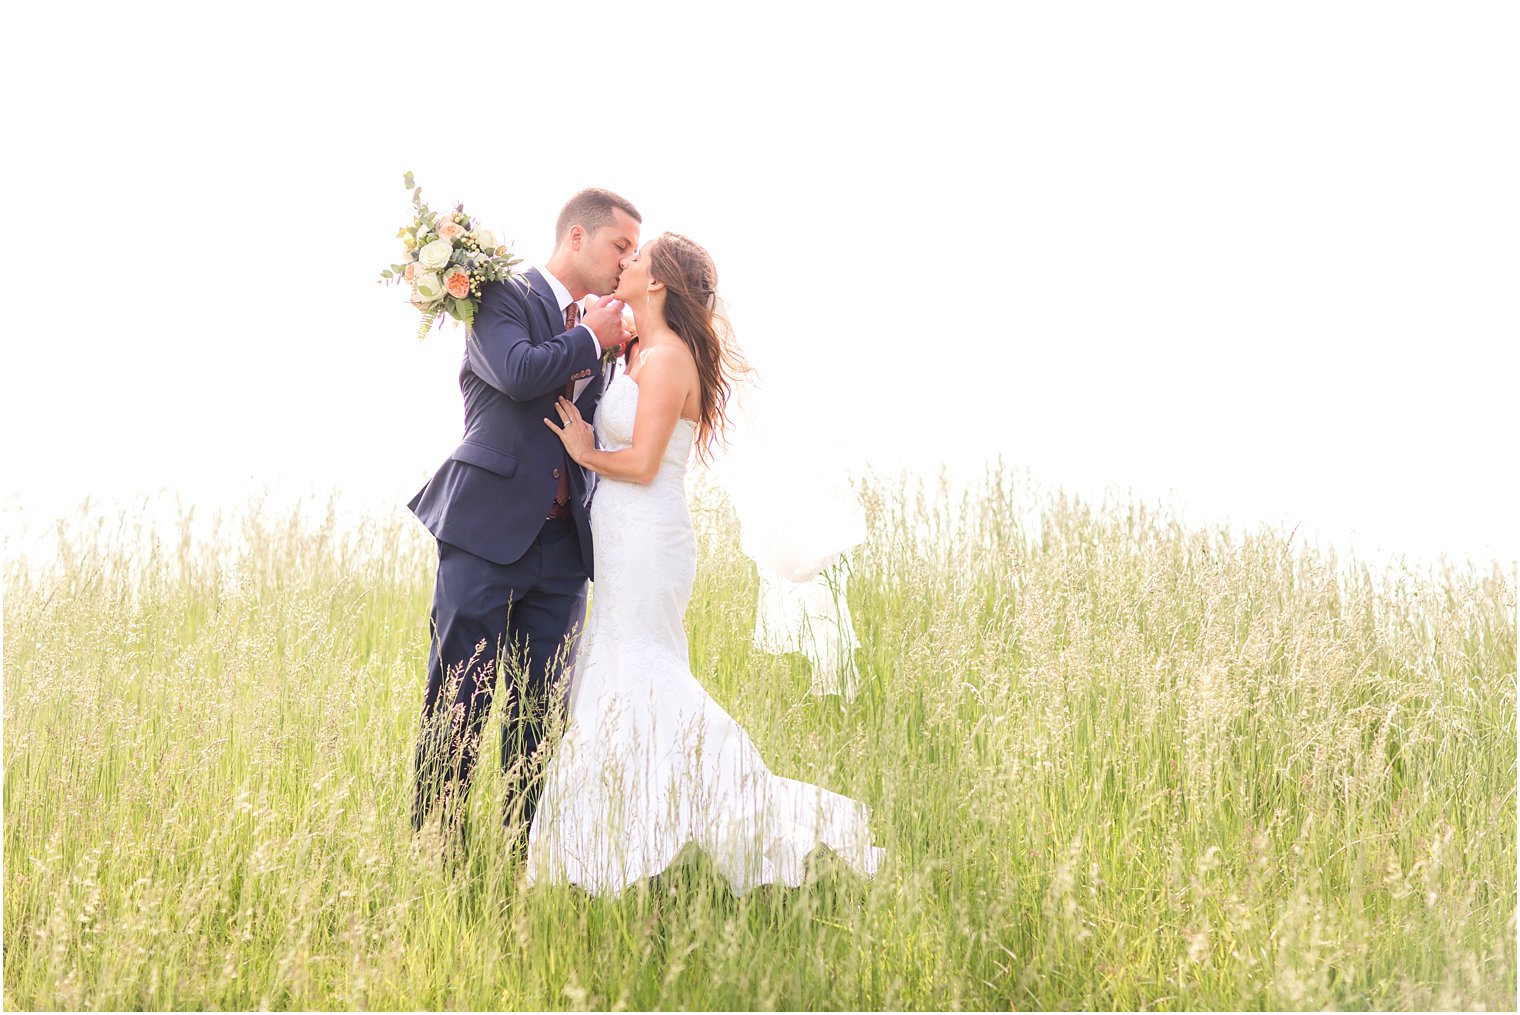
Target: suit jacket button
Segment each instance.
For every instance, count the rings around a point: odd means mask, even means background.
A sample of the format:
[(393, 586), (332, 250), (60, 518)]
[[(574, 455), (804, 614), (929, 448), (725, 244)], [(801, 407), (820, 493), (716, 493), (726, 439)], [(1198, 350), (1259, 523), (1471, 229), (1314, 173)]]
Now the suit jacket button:
[(557, 467), (553, 471), (553, 478), (557, 479), (560, 478), (560, 471)]

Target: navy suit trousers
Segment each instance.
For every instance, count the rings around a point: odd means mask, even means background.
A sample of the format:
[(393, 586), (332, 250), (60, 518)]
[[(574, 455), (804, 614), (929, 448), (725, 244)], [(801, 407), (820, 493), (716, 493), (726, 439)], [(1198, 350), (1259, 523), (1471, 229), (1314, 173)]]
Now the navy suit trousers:
[(501, 665), (507, 698), (503, 720), (501, 756), (507, 787), (503, 821), (527, 829), (541, 789), (543, 768), (552, 745), (543, 742), (544, 727), (556, 715), (564, 717), (569, 672), (587, 604), (587, 577), (575, 524), (570, 518), (547, 522), (522, 557), (508, 565), (494, 563), (439, 540), (439, 561), (431, 614), (432, 637), (427, 684), (416, 756), (413, 826), (420, 829), (435, 804), (445, 803), (445, 820), (459, 823), (496, 688), (498, 661)]

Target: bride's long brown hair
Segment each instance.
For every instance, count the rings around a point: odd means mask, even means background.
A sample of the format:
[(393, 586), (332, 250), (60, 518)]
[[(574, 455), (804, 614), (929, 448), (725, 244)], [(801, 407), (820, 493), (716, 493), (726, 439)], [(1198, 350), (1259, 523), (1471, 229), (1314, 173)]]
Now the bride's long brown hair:
[(700, 384), (700, 408), (697, 424), (696, 446), (700, 460), (709, 461), (713, 442), (721, 443), (728, 424), (726, 409), (734, 381), (750, 369), (733, 342), (730, 323), (716, 305), (717, 272), (713, 260), (704, 248), (683, 235), (665, 232), (654, 242), (649, 275), (666, 286), (664, 315), (669, 326), (685, 342), (697, 365)]

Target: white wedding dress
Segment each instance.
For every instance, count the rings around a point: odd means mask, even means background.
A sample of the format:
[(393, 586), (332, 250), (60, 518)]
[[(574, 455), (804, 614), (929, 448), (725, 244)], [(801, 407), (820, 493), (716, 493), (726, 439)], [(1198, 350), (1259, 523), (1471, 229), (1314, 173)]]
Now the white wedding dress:
[[(575, 885), (597, 895), (612, 895), (669, 867), (688, 846), (702, 851), (738, 895), (764, 883), (801, 884), (806, 856), (824, 844), (865, 877), (875, 874), (886, 852), (872, 844), (867, 806), (821, 787), (772, 774), (743, 728), (710, 696), (691, 673), (683, 618), (696, 573), (696, 543), (686, 503), (685, 472), (697, 425), (680, 420), (652, 485), (599, 479), (591, 511), (596, 577), (591, 608), (570, 687), (568, 725), (546, 768), (544, 786), (528, 839), (526, 882)], [(607, 389), (594, 420), (601, 446), (612, 451), (631, 446), (638, 384), (621, 372)]]

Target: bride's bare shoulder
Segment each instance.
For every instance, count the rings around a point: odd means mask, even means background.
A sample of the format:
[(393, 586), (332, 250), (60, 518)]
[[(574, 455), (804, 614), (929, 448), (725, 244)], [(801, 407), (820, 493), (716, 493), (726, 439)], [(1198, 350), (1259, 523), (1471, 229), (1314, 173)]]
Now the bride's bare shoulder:
[(695, 374), (697, 368), (694, 358), (683, 342), (678, 339), (674, 341), (662, 343), (639, 351), (640, 363), (640, 373), (651, 370), (659, 374), (680, 377), (690, 374)]

